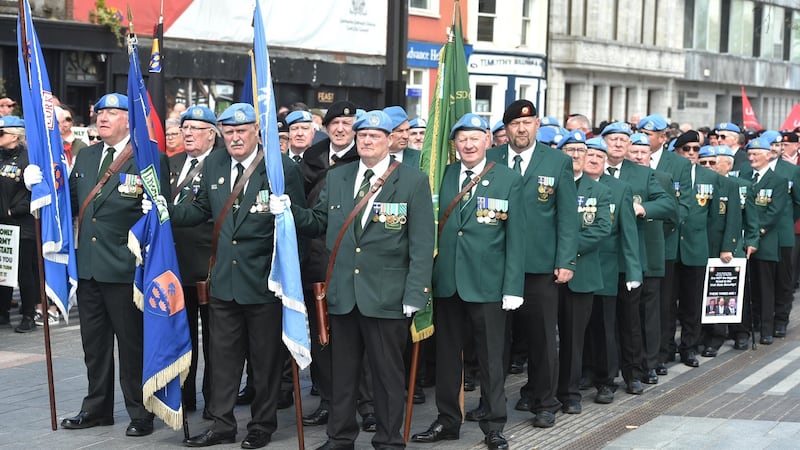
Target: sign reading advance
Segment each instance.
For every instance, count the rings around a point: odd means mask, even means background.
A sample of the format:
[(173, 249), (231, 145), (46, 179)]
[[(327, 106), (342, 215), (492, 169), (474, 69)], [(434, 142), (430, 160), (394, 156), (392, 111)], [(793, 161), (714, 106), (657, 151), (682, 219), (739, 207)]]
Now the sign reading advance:
[(536, 56), (532, 56), (474, 53), (468, 57), (468, 69), (470, 73), (474, 73), (498, 75), (511, 75), (538, 78), (545, 78), (546, 65), (544, 57)]
[(407, 56), (406, 54), (407, 64), (410, 67), (423, 67), (434, 68), (438, 67), (439, 53), (442, 48), (442, 44), (436, 44), (420, 42), (409, 42), (407, 48)]

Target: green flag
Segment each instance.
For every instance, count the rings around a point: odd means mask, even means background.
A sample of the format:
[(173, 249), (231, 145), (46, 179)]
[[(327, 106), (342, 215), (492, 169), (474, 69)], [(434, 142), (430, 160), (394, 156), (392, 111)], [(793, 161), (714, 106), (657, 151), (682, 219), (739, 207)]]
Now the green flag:
[[(438, 228), (439, 194), (442, 176), (448, 163), (455, 160), (455, 150), (449, 138), (450, 130), (463, 115), (471, 112), (470, 88), (462, 32), (460, 2), (456, 0), (454, 4), (453, 22), (447, 40), (439, 54), (438, 74), (423, 145), (421, 161), (421, 170), (428, 174), (432, 193), (434, 212)], [(433, 307), (430, 298), (425, 309), (416, 313), (411, 327), (412, 341), (417, 342), (433, 335)]]

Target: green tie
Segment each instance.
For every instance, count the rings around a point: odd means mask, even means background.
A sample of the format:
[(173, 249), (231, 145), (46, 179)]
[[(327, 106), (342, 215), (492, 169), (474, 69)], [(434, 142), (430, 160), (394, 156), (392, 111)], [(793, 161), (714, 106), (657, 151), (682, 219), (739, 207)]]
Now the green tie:
[[(239, 193), (235, 202), (233, 212), (234, 220), (236, 219), (240, 205), (243, 199), (244, 193), (244, 187)], [(244, 171), (244, 167), (241, 163), (237, 163), (235, 167), (237, 171), (237, 175), (232, 188), (236, 186), (239, 182), (242, 177)]]
[(302, 160), (302, 157), (299, 155), (294, 155), (292, 158), (294, 161), (295, 162), (299, 164)]
[[(180, 203), (188, 196), (188, 192), (192, 189), (191, 181), (185, 185), (180, 194), (178, 198), (178, 203)], [(188, 177), (189, 175), (198, 163), (198, 159), (193, 157), (190, 161), (190, 165), (187, 174)]]
[[(460, 209), (462, 218), (462, 222), (466, 222), (469, 218), (469, 212), (471, 209), (466, 207), (471, 197), (471, 192), (466, 192), (462, 199), (462, 204)], [(465, 189), (471, 181), (474, 172), (470, 170), (466, 170), (465, 173), (466, 176), (461, 186), (461, 190)]]
[(618, 169), (615, 167), (608, 167), (607, 170), (609, 174), (613, 177), (614, 177)]
[(522, 173), (521, 167), (522, 157), (519, 155), (515, 155), (513, 159), (514, 161), (513, 170), (519, 174), (521, 175)]
[[(363, 180), (359, 188), (355, 201), (357, 203), (362, 200), (367, 193), (370, 187), (370, 180), (374, 173), (373, 169), (367, 169), (364, 174)], [(356, 218), (355, 229), (356, 238), (360, 237), (363, 230), (362, 220), (367, 210), (366, 205), (359, 213)]]
[(754, 172), (754, 174), (752, 178), (752, 182), (754, 185), (758, 183), (759, 179), (759, 172)]
[(114, 154), (116, 149), (113, 147), (108, 147), (106, 151), (106, 155), (102, 161), (97, 177), (97, 181), (98, 183), (112, 163), (114, 159)]

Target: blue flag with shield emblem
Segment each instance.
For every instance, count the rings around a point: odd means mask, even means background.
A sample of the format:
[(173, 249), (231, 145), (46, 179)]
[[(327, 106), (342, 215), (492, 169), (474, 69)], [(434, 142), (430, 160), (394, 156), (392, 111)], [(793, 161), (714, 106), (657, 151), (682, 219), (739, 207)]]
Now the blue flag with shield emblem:
[(147, 195), (160, 201), (154, 201), (154, 208), (139, 220), (130, 230), (128, 246), (136, 256), (137, 262), (134, 284), (134, 302), (143, 312), (143, 400), (145, 407), (174, 429), (181, 428), (183, 420), (181, 384), (188, 374), (191, 361), (192, 348), (169, 215), (166, 204), (161, 196), (159, 152), (157, 145), (151, 134), (152, 124), (147, 93), (140, 70), (136, 37), (132, 34), (128, 40), (129, 64), (128, 82), (129, 116), (129, 126), (134, 157)]
[[(274, 249), (271, 270), (268, 279), (268, 286), (283, 302), (283, 341), (301, 370), (311, 363), (310, 340), (307, 311), (305, 306), (300, 271), (297, 239), (294, 219), (290, 209), (286, 209), (285, 213), (275, 216)], [(254, 60), (255, 76), (253, 81), (255, 102), (265, 149), (265, 163), (272, 193), (279, 196), (285, 193), (284, 175), (277, 126), (276, 110), (267, 44), (264, 26), (263, 9), (260, 0), (256, 0), (254, 24)]]
[(38, 38), (31, 19), (29, 1), (24, 0), (23, 14), (19, 17), (17, 32), (20, 81), (30, 164), (38, 166), (42, 171), (43, 181), (33, 186), (31, 198), (31, 212), (38, 210), (40, 217), (43, 261), (46, 295), (58, 308), (67, 321), (70, 303), (74, 301), (77, 284), (77, 270), (74, 250), (72, 217), (66, 161), (56, 118), (49, 79)]

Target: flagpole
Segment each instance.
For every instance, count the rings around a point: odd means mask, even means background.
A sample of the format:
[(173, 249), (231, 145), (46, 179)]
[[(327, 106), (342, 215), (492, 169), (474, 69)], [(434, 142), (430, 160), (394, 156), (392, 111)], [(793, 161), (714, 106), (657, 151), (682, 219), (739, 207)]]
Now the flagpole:
[[(58, 427), (57, 423), (52, 356), (49, 323), (49, 311), (45, 289), (45, 285), (42, 242), (41, 222), (39, 210), (38, 209), (32, 213), (35, 220), (35, 225), (39, 287), (40, 304), (44, 325), (44, 338), (49, 400), (50, 404), (51, 430), (56, 431)], [(25, 65), (26, 76), (28, 80), (28, 86), (30, 86), (30, 61), (28, 51), (27, 32), (26, 23), (24, 19), (26, 15), (26, 9), (24, 4), (24, 0), (18, 0), (19, 16), (21, 39), (24, 49), (22, 53), (25, 60)]]

